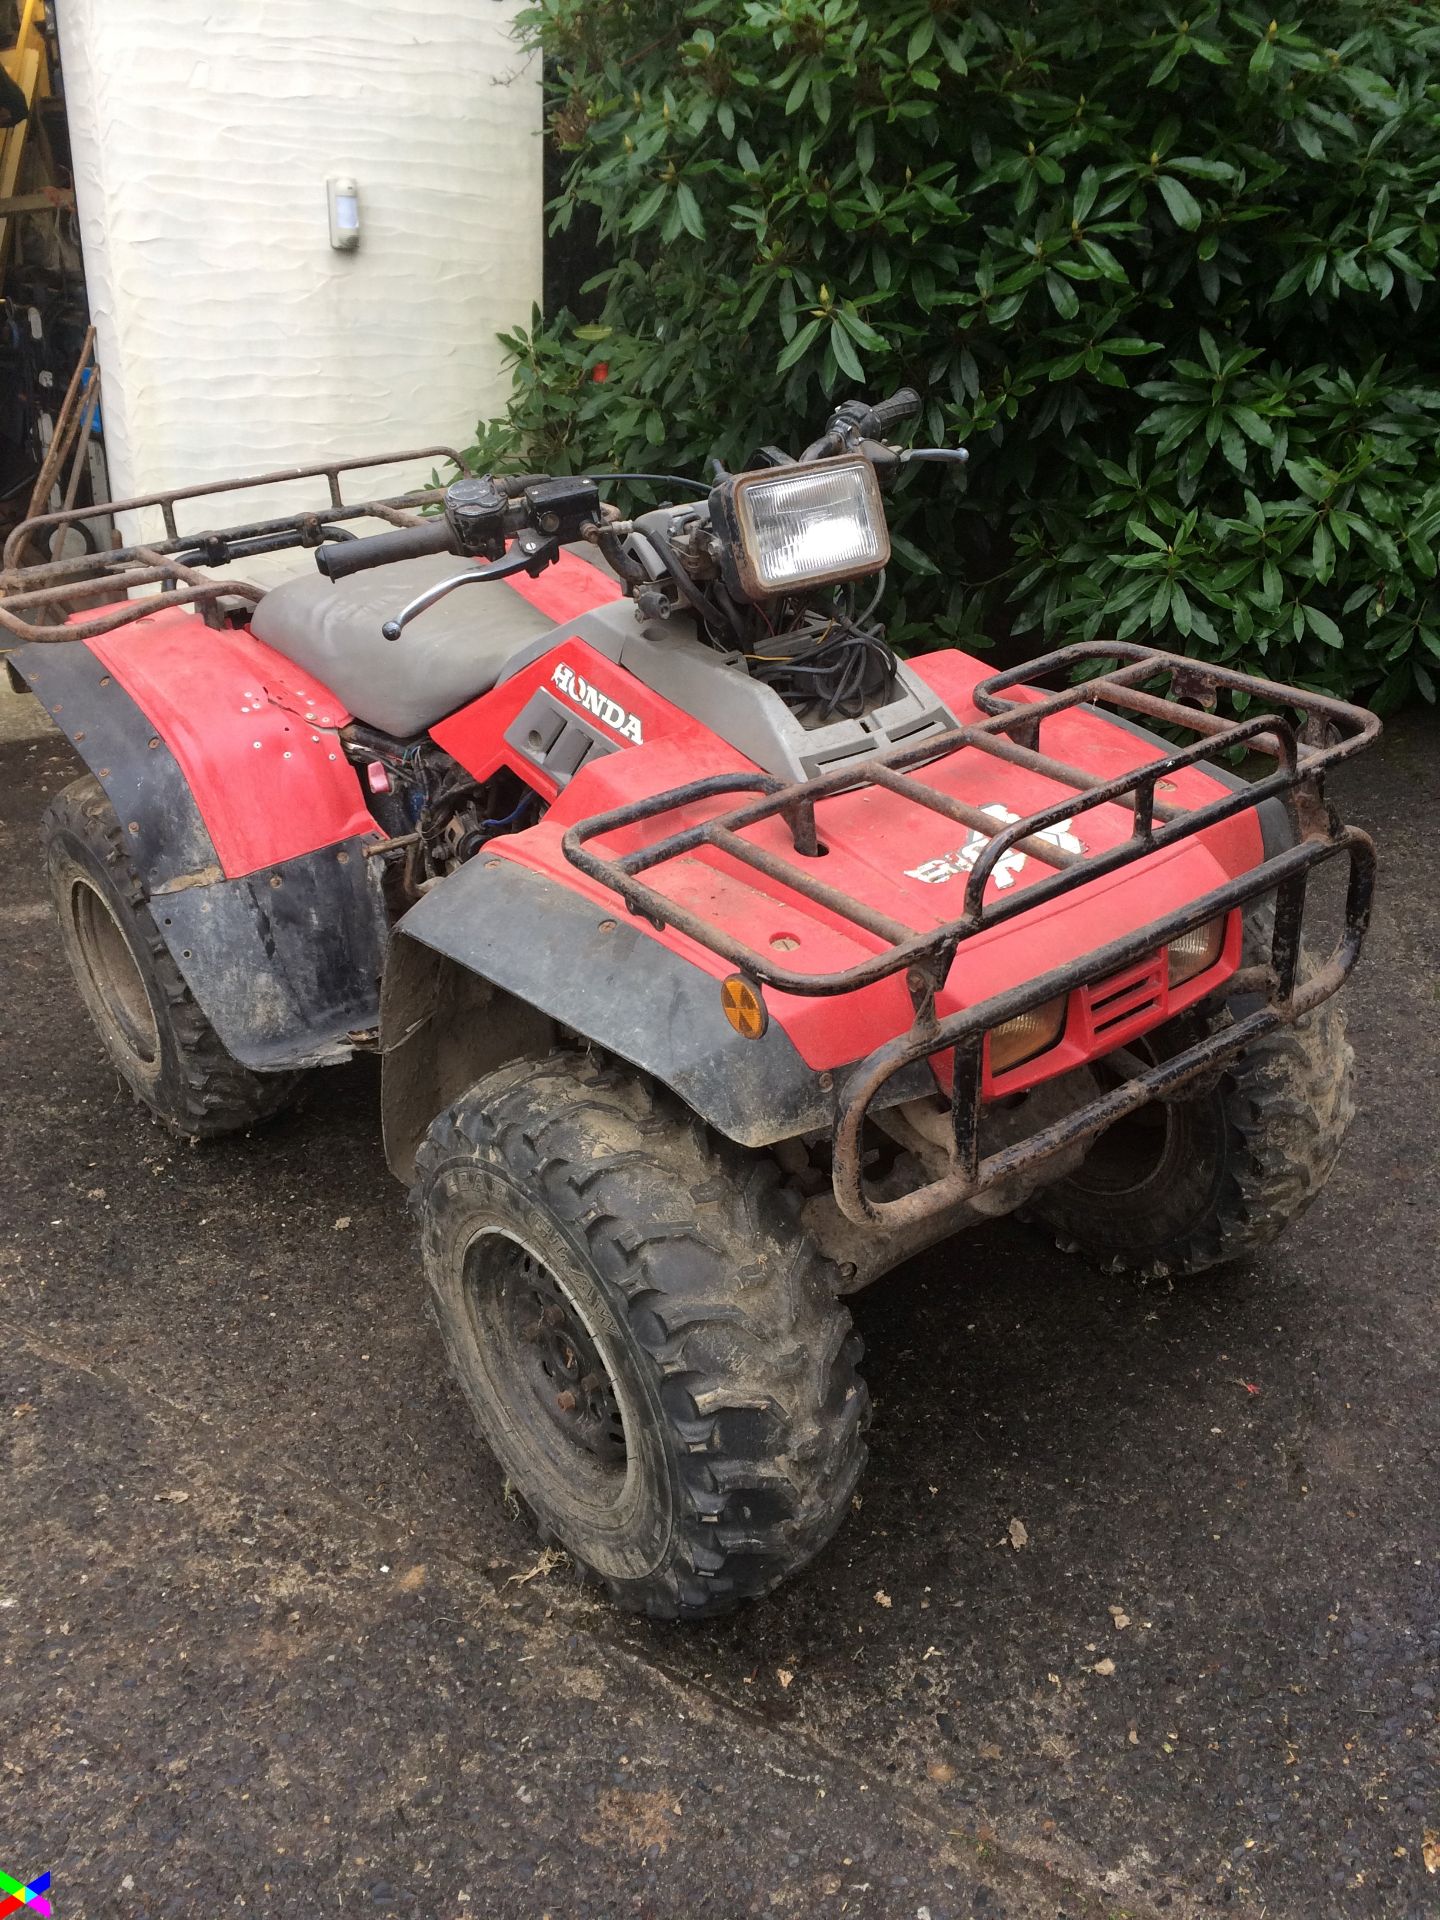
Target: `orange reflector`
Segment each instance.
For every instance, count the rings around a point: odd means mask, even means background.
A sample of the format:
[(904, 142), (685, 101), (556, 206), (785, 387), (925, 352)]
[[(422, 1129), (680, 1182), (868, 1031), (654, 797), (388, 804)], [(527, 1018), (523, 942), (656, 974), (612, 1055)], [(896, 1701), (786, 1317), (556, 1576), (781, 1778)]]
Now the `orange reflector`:
[(741, 976), (735, 975), (726, 979), (722, 986), (722, 1007), (728, 1021), (737, 1033), (746, 1039), (757, 1039), (764, 1034), (768, 1026), (768, 1013), (758, 988)]

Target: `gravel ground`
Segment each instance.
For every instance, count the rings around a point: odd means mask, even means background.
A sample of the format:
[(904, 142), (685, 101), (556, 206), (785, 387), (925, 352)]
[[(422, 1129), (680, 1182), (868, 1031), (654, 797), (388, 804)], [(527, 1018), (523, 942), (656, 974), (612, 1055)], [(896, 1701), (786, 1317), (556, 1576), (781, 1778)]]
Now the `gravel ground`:
[(0, 702), (4, 1191), (0, 1238), (4, 1733), (0, 1756), (0, 1867), (25, 1876), (51, 1869), (57, 1918), (372, 1911), (431, 1917), (837, 1915), (1044, 1920), (1210, 1913), (1435, 1920), (1440, 1868), (1440, 1312), (1437, 1308), (1436, 1086), (1440, 1084), (1440, 917), (1431, 851), (1440, 828), (1440, 731), (1425, 718), (1402, 723), (1336, 786), (1345, 810), (1382, 841), (1383, 911), (1348, 1006), (1362, 1069), (1360, 1121), (1326, 1197), (1263, 1264), (1171, 1291), (1096, 1277), (1009, 1221), (927, 1256), (856, 1302), (877, 1409), (859, 1510), (811, 1574), (745, 1614), (707, 1629), (658, 1629), (615, 1616), (539, 1555), (472, 1434), (425, 1316), (403, 1196), (384, 1171), (369, 1062), (326, 1076), (304, 1109), (256, 1136), (198, 1151), (172, 1144), (120, 1091), (69, 988), (45, 906), (34, 829), (75, 762), (21, 702)]

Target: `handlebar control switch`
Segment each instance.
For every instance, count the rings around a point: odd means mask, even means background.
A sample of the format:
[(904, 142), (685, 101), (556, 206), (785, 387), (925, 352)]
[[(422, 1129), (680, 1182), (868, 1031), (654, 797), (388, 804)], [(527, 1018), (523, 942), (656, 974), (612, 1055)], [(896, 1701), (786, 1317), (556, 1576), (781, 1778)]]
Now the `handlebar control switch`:
[(585, 526), (599, 520), (600, 514), (598, 486), (582, 475), (546, 479), (526, 488), (523, 497), (529, 509), (532, 523), (540, 532), (551, 536), (562, 545), (579, 541)]
[(507, 495), (490, 476), (460, 479), (446, 489), (444, 500), (445, 516), (457, 549), (467, 555), (498, 559), (505, 549), (505, 517), (510, 504)]

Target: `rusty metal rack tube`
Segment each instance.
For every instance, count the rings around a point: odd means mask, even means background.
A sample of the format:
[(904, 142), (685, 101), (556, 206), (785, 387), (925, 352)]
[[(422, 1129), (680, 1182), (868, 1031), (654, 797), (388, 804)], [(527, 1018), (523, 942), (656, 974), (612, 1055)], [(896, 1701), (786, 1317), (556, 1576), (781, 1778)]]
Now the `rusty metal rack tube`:
[[(0, 627), (24, 641), (96, 638), (167, 606), (193, 603), (212, 617), (223, 599), (257, 602), (263, 590), (243, 582), (212, 580), (194, 571), (195, 563), (216, 567), (265, 552), (316, 546), (350, 520), (374, 518), (398, 527), (415, 525), (420, 508), (440, 503), (443, 488), (417, 489), (391, 497), (346, 501), (342, 477), (362, 470), (427, 461), (469, 471), (461, 455), (451, 447), (433, 446), (223, 480), (34, 516), (14, 528), (6, 540), (0, 577)], [(304, 481), (322, 482), (325, 499), (312, 508), (215, 529), (181, 532), (175, 509), (184, 503)], [(100, 512), (110, 515), (159, 510), (165, 537), (93, 554), (24, 564), (27, 549)], [(70, 618), (68, 603), (78, 596), (91, 599), (101, 591), (115, 600), (90, 621)], [(163, 593), (130, 601), (131, 591), (159, 584)], [(53, 617), (40, 624), (24, 616), (43, 610)]]
[[(1375, 877), (1375, 849), (1360, 829), (1344, 828), (1327, 838), (1308, 838), (1163, 918), (1107, 944), (1090, 955), (945, 1018), (921, 1017), (909, 1031), (872, 1052), (849, 1071), (837, 1094), (832, 1174), (836, 1202), (845, 1216), (860, 1225), (902, 1228), (1034, 1169), (1047, 1158), (1096, 1134), (1153, 1101), (1164, 1100), (1197, 1075), (1222, 1065), (1263, 1034), (1298, 1019), (1338, 990), (1357, 962), (1369, 921)], [(985, 1157), (981, 1153), (983, 1050), (988, 1031), (1094, 979), (1108, 978), (1193, 929), (1273, 892), (1275, 901), (1269, 960), (1245, 967), (1226, 983), (1227, 996), (1262, 994), (1265, 1001), (1130, 1077), (1068, 1114)], [(948, 1051), (952, 1058), (949, 1168), (941, 1177), (895, 1198), (876, 1200), (865, 1190), (863, 1134), (868, 1114), (894, 1076)], [(1332, 954), (1302, 982), (1298, 978), (1301, 924), (1309, 875), (1317, 865), (1345, 855), (1349, 865), (1343, 928)]]
[[(763, 775), (712, 776), (577, 823), (564, 834), (563, 851), (575, 867), (619, 894), (634, 913), (693, 939), (760, 984), (798, 995), (827, 997), (851, 992), (902, 971), (919, 973), (935, 988), (943, 981), (961, 941), (1277, 796), (1289, 806), (1298, 836), (1327, 836), (1328, 820), (1319, 784), (1324, 768), (1369, 744), (1380, 728), (1372, 714), (1339, 701), (1127, 643), (1094, 643), (1066, 649), (978, 684), (974, 699), (989, 718), (790, 786)], [(816, 803), (876, 786), (978, 830), (989, 840), (969, 877), (962, 914), (932, 930), (910, 928), (807, 872), (801, 824), (813, 842)], [(640, 880), (640, 874), (706, 845), (782, 884), (883, 944), (882, 952), (829, 974), (789, 969)], [(1039, 751), (1041, 728), (1048, 718), (1081, 704), (1103, 701), (1202, 735), (1200, 742), (1158, 756), (1111, 780), (1099, 779)], [(967, 748), (993, 755), (1069, 789), (1062, 799), (1005, 826), (910, 775)], [(1158, 781), (1232, 747), (1262, 752), (1277, 760), (1277, 771), (1201, 807), (1184, 809), (1156, 804)], [(1125, 802), (1133, 812), (1131, 837), (1098, 856), (1075, 857), (1036, 836), (1046, 828), (1099, 805)], [(599, 855), (588, 843), (707, 799), (759, 789), (761, 797), (619, 856)], [(1271, 701), (1304, 714), (1308, 744), (1301, 744), (1290, 721), (1270, 712), (1235, 722), (1152, 694), (1135, 684), (1160, 674), (1212, 701), (1221, 689)], [(999, 860), (1012, 849), (1031, 855), (1055, 871), (1007, 899), (985, 902), (984, 887)], [(1039, 700), (1002, 700), (1003, 688), (1118, 656), (1121, 666)], [(787, 861), (741, 837), (744, 830), (777, 817), (788, 820), (799, 858)], [(1336, 736), (1319, 745), (1322, 728)]]
[[(915, 1015), (909, 1028), (839, 1075), (832, 1157), (833, 1190), (841, 1212), (858, 1225), (902, 1229), (1034, 1170), (1044, 1161), (1231, 1059), (1253, 1039), (1304, 1014), (1338, 989), (1357, 961), (1369, 919), (1375, 871), (1374, 846), (1362, 831), (1338, 826), (1323, 799), (1323, 771), (1371, 743), (1380, 731), (1376, 716), (1345, 703), (1133, 645), (1096, 643), (1066, 649), (980, 683), (973, 698), (987, 719), (810, 781), (787, 786), (766, 775), (713, 776), (576, 824), (563, 838), (566, 857), (659, 927), (672, 926), (764, 986), (811, 997), (843, 994), (903, 971)], [(1273, 894), (1269, 960), (1247, 964), (1226, 982), (1227, 997), (1258, 994), (1264, 1000), (1152, 1065), (1128, 1059), (1120, 1084), (994, 1154), (982, 1153), (986, 1035), (995, 1027), (1144, 960), (1185, 933)], [(1289, 813), (1295, 843), (1183, 907), (1076, 960), (942, 1019), (935, 1000), (964, 939), (1277, 797)], [(988, 841), (971, 870), (961, 915), (928, 932), (911, 929), (804, 872), (805, 855), (818, 851), (816, 803), (874, 786), (979, 830)], [(789, 970), (643, 883), (641, 873), (707, 845), (833, 913), (882, 945), (870, 959), (827, 975)], [(949, 1054), (951, 1069), (948, 1169), (905, 1194), (877, 1200), (865, 1188), (864, 1153), (867, 1118), (894, 1079)], [(1083, 703), (1106, 703), (1201, 736), (1108, 781), (1039, 751), (1044, 721)], [(1003, 826), (914, 777), (921, 769), (969, 748), (1040, 775), (1068, 790), (1060, 800)], [(1343, 855), (1349, 862), (1344, 928), (1331, 956), (1301, 983), (1297, 973), (1308, 879), (1315, 866)], [(1276, 771), (1198, 808), (1158, 803), (1158, 782), (1232, 747), (1258, 752), (1276, 761)], [(761, 797), (614, 858), (597, 855), (586, 843), (707, 799), (757, 790)], [(1070, 856), (1035, 835), (1090, 808), (1123, 802), (1132, 812), (1129, 838), (1096, 856)], [(1212, 703), (1223, 690), (1302, 714), (1303, 733), (1283, 714), (1266, 711), (1236, 722), (1139, 686), (1163, 671), (1186, 700)], [(1012, 849), (1036, 856), (1052, 872), (1009, 897), (985, 902), (986, 881)], [(740, 837), (744, 829), (778, 817), (789, 825), (798, 858), (789, 861)], [(1120, 666), (1046, 697), (1033, 698), (1034, 680), (1118, 657)], [(1004, 690), (1024, 684), (1026, 696), (1005, 701)]]

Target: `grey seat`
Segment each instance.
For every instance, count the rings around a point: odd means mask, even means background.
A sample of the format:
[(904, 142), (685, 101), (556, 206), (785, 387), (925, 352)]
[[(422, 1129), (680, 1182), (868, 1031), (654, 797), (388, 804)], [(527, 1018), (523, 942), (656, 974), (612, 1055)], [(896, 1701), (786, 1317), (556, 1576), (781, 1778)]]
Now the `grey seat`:
[(250, 624), (255, 636), (331, 691), (358, 720), (398, 738), (418, 734), (491, 688), (514, 655), (553, 628), (556, 622), (532, 607), (504, 582), (462, 588), (416, 619), (397, 642), (385, 641), (380, 628), (423, 589), (463, 571), (470, 563), (449, 554), (397, 562), (333, 583), (316, 572), (286, 582), (263, 595)]

